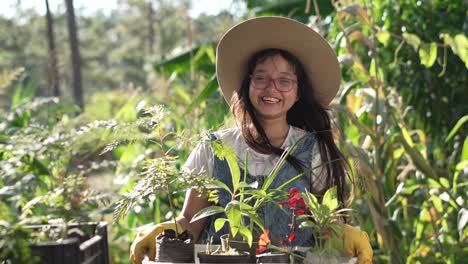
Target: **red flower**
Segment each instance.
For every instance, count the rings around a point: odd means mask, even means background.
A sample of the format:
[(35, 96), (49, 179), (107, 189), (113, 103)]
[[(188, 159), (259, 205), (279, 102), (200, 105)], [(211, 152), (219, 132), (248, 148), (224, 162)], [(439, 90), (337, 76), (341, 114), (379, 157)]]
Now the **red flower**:
[(258, 248), (256, 250), (256, 254), (259, 254), (265, 251), (270, 243), (269, 235), (269, 231), (267, 228), (261, 236), (260, 236), (258, 244)]
[(283, 206), (288, 205), (289, 209), (293, 209), (296, 210), (296, 215), (301, 215), (305, 213), (305, 209), (307, 208), (303, 198), (299, 195), (298, 189), (296, 187), (292, 187), (289, 192), (289, 197), (288, 201), (281, 201), (277, 203), (281, 206)]
[(294, 196), (289, 199), (288, 204), (290, 208), (296, 208), (300, 207), (305, 209), (306, 207), (304, 200), (297, 192)]
[(290, 198), (294, 196), (298, 193), (298, 191), (296, 187), (292, 187), (289, 192), (289, 194)]
[(323, 232), (323, 233), (325, 236), (325, 237), (329, 238), (330, 236), (330, 230), (329, 229), (325, 229)]
[(295, 239), (296, 235), (293, 233), (291, 234), (289, 234), (287, 239), (290, 243), (291, 242)]

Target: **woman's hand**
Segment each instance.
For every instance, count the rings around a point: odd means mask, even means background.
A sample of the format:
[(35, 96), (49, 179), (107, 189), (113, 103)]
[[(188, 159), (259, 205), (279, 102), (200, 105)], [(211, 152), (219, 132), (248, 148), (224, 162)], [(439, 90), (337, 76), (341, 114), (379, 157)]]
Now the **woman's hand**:
[(142, 231), (138, 232), (137, 236), (131, 246), (130, 251), (130, 260), (132, 264), (141, 264), (144, 258), (146, 253), (151, 261), (155, 260), (156, 250), (156, 237), (160, 234), (165, 230), (169, 229), (176, 230), (179, 232), (183, 232), (183, 228), (178, 224), (176, 229), (176, 225), (173, 220), (155, 225), (146, 228)]
[(358, 259), (357, 264), (367, 264), (372, 263), (373, 252), (370, 243), (369, 238), (366, 232), (359, 229), (346, 224), (341, 224), (341, 231), (338, 235), (338, 237), (334, 238), (332, 243), (333, 247), (350, 257), (357, 257)]
[(358, 264), (365, 264), (372, 263), (373, 252), (370, 243), (368, 235), (366, 232), (359, 229), (343, 223), (342, 229), (343, 249), (345, 253), (349, 256), (358, 257)]

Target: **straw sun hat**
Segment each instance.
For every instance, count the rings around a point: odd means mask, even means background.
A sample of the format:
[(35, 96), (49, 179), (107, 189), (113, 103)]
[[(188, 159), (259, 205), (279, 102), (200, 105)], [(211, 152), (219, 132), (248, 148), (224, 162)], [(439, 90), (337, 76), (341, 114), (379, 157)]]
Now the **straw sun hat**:
[(261, 50), (271, 48), (281, 49), (289, 52), (299, 59), (302, 64), (313, 89), (313, 94), (323, 106), (328, 106), (336, 94), (339, 88), (341, 75), (339, 63), (333, 50), (325, 39), (312, 29), (304, 24), (288, 18), (278, 17), (257, 17), (243, 22), (233, 27), (225, 33), (218, 44), (217, 51), (216, 69), (218, 82), (226, 100), (229, 104), (234, 91), (239, 89), (247, 67), (247, 62), (252, 55)]

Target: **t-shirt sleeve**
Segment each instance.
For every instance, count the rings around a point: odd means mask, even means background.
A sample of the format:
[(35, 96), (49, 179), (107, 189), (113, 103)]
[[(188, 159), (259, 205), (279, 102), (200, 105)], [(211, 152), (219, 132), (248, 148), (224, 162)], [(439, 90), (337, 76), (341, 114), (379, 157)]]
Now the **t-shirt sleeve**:
[(213, 154), (209, 142), (201, 140), (193, 150), (182, 167), (182, 170), (188, 172), (198, 174), (205, 173), (210, 176), (214, 175), (213, 174), (213, 165), (214, 163), (213, 158)]

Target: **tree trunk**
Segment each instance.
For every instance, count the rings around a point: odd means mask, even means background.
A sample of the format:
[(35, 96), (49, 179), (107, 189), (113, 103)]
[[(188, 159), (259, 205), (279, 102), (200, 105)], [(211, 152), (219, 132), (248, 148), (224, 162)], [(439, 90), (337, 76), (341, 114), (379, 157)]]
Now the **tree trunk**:
[(45, 0), (46, 8), (46, 18), (47, 28), (48, 50), (49, 54), (48, 69), (48, 82), (49, 88), (53, 88), (53, 96), (60, 97), (59, 81), (57, 52), (55, 44), (54, 30), (52, 15), (49, 6), (48, 0)]
[(154, 20), (154, 10), (152, 2), (152, 0), (149, 0), (148, 3), (148, 54), (152, 56), (154, 44)]
[(73, 4), (73, 0), (65, 0), (66, 3), (68, 28), (69, 36), (69, 40), (71, 53), (71, 57), (73, 73), (73, 94), (75, 103), (83, 109), (84, 104), (83, 99), (83, 95), (81, 79), (81, 66), (79, 49), (78, 42), (78, 35), (75, 20), (74, 9)]

